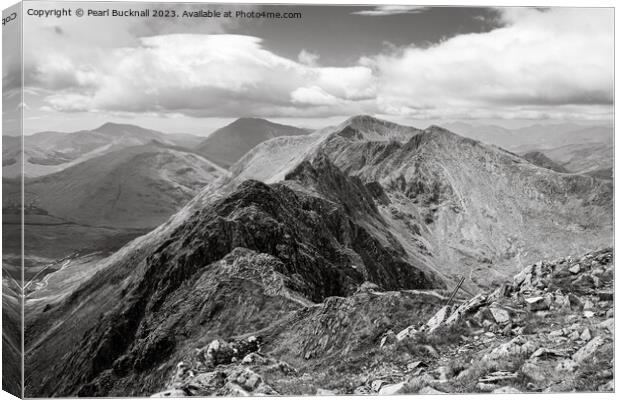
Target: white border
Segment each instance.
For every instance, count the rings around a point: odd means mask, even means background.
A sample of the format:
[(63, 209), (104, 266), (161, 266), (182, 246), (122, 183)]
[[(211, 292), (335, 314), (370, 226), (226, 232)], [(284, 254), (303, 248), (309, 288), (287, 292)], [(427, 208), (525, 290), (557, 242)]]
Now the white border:
[[(438, 6), (450, 6), (521, 7), (533, 6), (538, 7), (548, 6), (553, 7), (614, 7), (614, 22), (616, 16), (615, 1), (609, 0), (548, 0), (544, 1), (524, 0), (519, 1), (509, 0), (494, 1), (488, 0), (469, 1), (465, 0), (458, 1), (452, 0), (425, 0), (419, 5)], [(338, 0), (334, 1), (324, 0), (305, 1), (301, 0), (273, 1), (250, 0), (236, 1), (211, 1), (185, 0), (184, 3), (196, 3), (233, 4), (237, 3), (252, 4), (305, 4), (310, 5), (314, 4), (321, 5), (412, 5), (412, 1), (393, 0), (389, 1), (365, 0), (360, 1), (352, 0)], [(516, 394), (494, 395), (490, 398), (497, 398), (510, 400), (523, 398), (526, 396), (533, 399), (567, 400), (571, 399), (578, 400), (584, 397), (584, 393), (540, 394), (526, 393), (528, 394)], [(475, 395), (460, 395), (452, 394), (438, 396), (438, 398), (451, 398), (448, 396), (458, 396), (458, 399), (469, 400), (489, 396), (485, 394)], [(620, 193), (615, 176), (614, 178), (614, 228), (618, 226), (619, 218), (615, 211), (615, 201)], [(609, 399), (616, 398), (614, 394), (587, 393), (588, 398), (599, 399)], [(617, 152), (617, 146), (614, 144), (614, 171), (619, 171), (620, 162)], [(16, 3), (16, 1), (6, 0), (0, 0), (0, 5), (2, 9), (6, 8)], [(0, 395), (0, 400), (16, 399), (11, 395), (2, 391)], [(410, 399), (412, 396), (389, 396), (389, 399), (398, 400)], [(165, 1), (135, 0), (131, 2), (159, 3), (165, 3)], [(359, 396), (338, 396), (337, 399), (355, 399), (359, 400)], [(618, 73), (618, 64), (616, 59), (617, 51), (614, 55), (615, 77)], [(614, 239), (614, 248), (618, 248), (619, 238), (615, 234)], [(615, 30), (614, 50), (618, 43), (618, 34)], [(618, 90), (614, 80), (614, 99), (617, 98)], [(615, 352), (615, 360), (618, 360), (618, 346), (614, 346)], [(299, 397), (293, 397), (283, 396), (278, 399), (299, 399)], [(617, 116), (617, 110), (614, 106), (614, 127)], [(86, 3), (90, 2), (94, 3), (98, 0), (81, 0)], [(311, 399), (318, 398), (331, 399), (329, 397), (315, 396)], [(3, 102), (0, 97), (0, 107)], [(614, 339), (617, 344), (617, 335)]]

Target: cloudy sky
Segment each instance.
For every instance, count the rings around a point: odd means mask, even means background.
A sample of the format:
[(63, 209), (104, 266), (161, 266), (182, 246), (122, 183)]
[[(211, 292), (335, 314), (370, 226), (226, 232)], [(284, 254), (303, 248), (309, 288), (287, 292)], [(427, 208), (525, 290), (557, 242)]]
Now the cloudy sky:
[[(25, 132), (92, 128), (106, 121), (129, 122), (170, 132), (185, 132), (205, 135), (237, 117), (254, 116), (310, 127), (322, 127), (356, 114), (369, 114), (417, 126), (454, 121), (509, 124), (542, 122), (610, 122), (613, 111), (613, 9), (569, 8), (540, 9), (526, 8), (427, 8), (400, 6), (319, 6), (261, 7), (252, 5), (244, 9), (302, 13), (301, 19), (156, 19), (97, 17), (40, 18), (25, 16), (24, 32)], [(179, 12), (206, 8), (188, 4), (173, 6)], [(5, 86), (10, 85), (12, 69), (4, 65)], [(104, 9), (109, 5), (88, 2), (83, 8)], [(136, 3), (123, 8), (148, 9), (148, 3)], [(50, 8), (43, 3), (28, 3), (29, 8)], [(219, 10), (239, 10), (240, 6), (224, 5)]]

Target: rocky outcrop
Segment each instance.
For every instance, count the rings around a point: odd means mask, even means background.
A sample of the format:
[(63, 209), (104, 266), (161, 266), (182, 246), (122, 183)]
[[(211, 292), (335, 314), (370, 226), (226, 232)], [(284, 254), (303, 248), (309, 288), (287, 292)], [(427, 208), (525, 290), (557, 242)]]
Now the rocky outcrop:
[[(416, 265), (388, 232), (369, 192), (360, 182), (343, 174), (325, 158), (318, 158), (300, 166), (284, 183), (268, 185), (255, 181), (246, 181), (230, 194), (197, 211), (165, 238), (142, 259), (126, 258), (113, 269), (105, 270), (91, 281), (102, 287), (121, 281), (115, 304), (83, 333), (78, 345), (61, 360), (50, 361), (55, 366), (44, 379), (32, 381), (30, 390), (57, 394), (95, 396), (121, 392), (129, 382), (139, 381), (146, 388), (156, 384), (152, 369), (171, 360), (185, 347), (185, 341), (179, 339), (202, 332), (240, 334), (242, 326), (260, 330), (292, 309), (333, 296), (351, 296), (364, 281), (372, 282), (383, 290), (406, 289), (427, 289), (443, 285), (439, 280)], [(79, 318), (79, 314), (72, 313), (73, 307), (93, 295), (93, 286), (83, 286), (50, 314), (64, 321), (63, 309), (73, 318)], [(243, 291), (247, 295), (229, 304), (225, 300), (236, 296), (235, 291)], [(46, 342), (31, 355), (33, 361), (39, 352), (47, 352)], [(75, 368), (77, 373), (60, 375), (67, 368)], [(253, 313), (250, 317), (241, 305), (243, 301)], [(248, 280), (255, 292), (246, 292)]]
[(410, 326), (397, 336), (397, 342), (414, 343), (433, 343), (438, 356), (421, 358), (429, 365), (425, 381), (421, 384), (418, 375), (410, 375), (402, 382), (408, 385), (408, 392), (422, 392), (428, 385), (443, 392), (466, 392), (477, 391), (497, 393), (535, 391), (613, 391), (613, 297), (609, 295), (613, 286), (612, 250), (602, 250), (577, 258), (570, 257), (531, 265), (515, 276), (513, 283), (489, 293), (478, 295), (448, 313), (445, 306), (417, 330)]
[[(589, 177), (547, 172), (508, 152), (484, 146), (434, 126), (423, 131), (384, 124), (365, 117), (352, 120), (313, 143), (301, 154), (279, 155), (277, 171), (264, 182), (243, 179), (243, 172), (219, 187), (205, 191), (164, 225), (105, 260), (95, 275), (30, 323), (26, 336), (27, 396), (114, 396), (162, 394), (166, 395), (316, 394), (319, 389), (339, 393), (422, 393), (509, 390), (543, 390), (560, 383), (549, 370), (554, 357), (560, 370), (573, 371), (576, 387), (594, 389), (586, 381), (608, 388), (609, 375), (595, 375), (607, 369), (613, 304), (611, 250), (530, 265), (512, 281), (506, 282), (523, 264), (538, 261), (540, 254), (565, 254), (568, 243), (575, 249), (590, 248), (610, 238), (611, 186)], [(446, 290), (459, 275), (467, 276), (460, 293), (449, 306)], [(353, 131), (339, 135), (348, 124)], [(597, 379), (585, 379), (592, 372)]]
[[(263, 394), (378, 394), (383, 395), (417, 393), (428, 394), (475, 392), (507, 393), (561, 391), (613, 391), (613, 356), (612, 352), (613, 300), (600, 300), (599, 288), (582, 286), (577, 298), (584, 304), (590, 302), (594, 316), (588, 316), (578, 309), (554, 300), (547, 310), (531, 310), (524, 298), (549, 293), (550, 288), (564, 287), (566, 273), (571, 274), (571, 281), (588, 281), (580, 276), (602, 269), (604, 275), (613, 269), (610, 249), (575, 258), (570, 257), (528, 266), (514, 284), (478, 295), (453, 307), (442, 306), (442, 301), (430, 294), (397, 292), (375, 292), (371, 286), (346, 299), (331, 298), (320, 304), (300, 309), (280, 323), (261, 331), (265, 346), (241, 359), (227, 357), (227, 363), (209, 367), (193, 358), (178, 368), (165, 392), (187, 395), (215, 395), (228, 394), (233, 381), (234, 393)], [(401, 328), (409, 317), (403, 310), (413, 309), (411, 301), (427, 305), (415, 320), (428, 322)], [(374, 328), (369, 341), (364, 341), (366, 324), (374, 318), (387, 318)], [(225, 343), (217, 349), (235, 348), (237, 342)], [(612, 280), (602, 279), (602, 290), (611, 286)], [(250, 386), (234, 383), (239, 375)], [(577, 264), (581, 265), (579, 273), (569, 272)]]
[[(612, 186), (607, 182), (576, 174), (562, 174), (535, 166), (515, 154), (458, 135), (434, 126), (416, 132), (407, 139), (398, 133), (402, 131), (394, 128), (396, 133), (392, 141), (378, 135), (342, 135), (335, 133), (321, 144), (318, 150), (326, 155), (339, 169), (371, 186), (380, 197), (376, 204), (380, 213), (389, 223), (391, 232), (402, 240), (404, 249), (448, 277), (466, 275), (465, 288), (471, 292), (493, 289), (502, 283), (506, 276), (515, 275), (520, 267), (548, 257), (566, 256), (566, 248), (579, 252), (611, 245), (611, 224)], [(369, 122), (368, 118), (361, 118), (366, 122), (362, 126), (350, 124), (351, 131), (381, 131), (381, 121)]]

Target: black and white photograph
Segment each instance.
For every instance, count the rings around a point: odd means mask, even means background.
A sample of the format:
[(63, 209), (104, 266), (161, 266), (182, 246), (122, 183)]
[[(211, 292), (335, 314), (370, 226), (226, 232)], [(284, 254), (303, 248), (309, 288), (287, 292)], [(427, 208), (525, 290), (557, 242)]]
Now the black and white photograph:
[(529, 6), (200, 3), (73, 1), (24, 1), (3, 10), (2, 41), (2, 389), (19, 398), (403, 395), (614, 392), (614, 7)]

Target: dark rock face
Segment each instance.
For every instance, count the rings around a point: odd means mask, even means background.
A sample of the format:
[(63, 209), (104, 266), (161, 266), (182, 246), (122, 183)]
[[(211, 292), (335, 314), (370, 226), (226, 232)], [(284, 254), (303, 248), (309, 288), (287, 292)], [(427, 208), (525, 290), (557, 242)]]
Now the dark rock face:
[[(288, 175), (284, 183), (270, 186), (256, 181), (246, 181), (231, 194), (192, 215), (142, 260), (131, 260), (139, 263), (126, 281), (115, 306), (84, 333), (80, 345), (58, 364), (63, 367), (49, 372), (51, 379), (42, 381), (41, 389), (56, 395), (107, 395), (121, 389), (124, 379), (136, 380), (152, 388), (145, 380), (153, 379), (152, 369), (164, 363), (183, 346), (183, 339), (205, 326), (212, 332), (243, 333), (230, 325), (247, 320), (246, 310), (256, 309), (256, 318), (261, 314), (260, 304), (266, 300), (264, 295), (242, 285), (228, 288), (214, 277), (224, 273), (225, 265), (236, 265), (251, 251), (252, 262), (244, 268), (256, 268), (259, 275), (267, 273), (277, 276), (283, 290), (293, 290), (299, 297), (319, 302), (330, 296), (349, 296), (366, 280), (386, 289), (423, 289), (441, 285), (439, 281), (410, 263), (395, 238), (389, 236), (377, 211), (372, 195), (358, 179), (346, 177), (324, 156), (305, 163)], [(247, 326), (256, 329), (274, 319), (272, 315), (263, 315)], [(55, 376), (56, 371), (64, 371), (71, 366), (75, 373)], [(314, 189), (314, 193), (292, 189), (298, 185)], [(277, 301), (282, 310), (290, 309), (289, 301)], [(244, 290), (249, 290), (246, 306), (240, 304)], [(74, 294), (69, 302), (78, 303), (79, 294)], [(267, 288), (269, 284), (261, 281), (258, 287)], [(39, 388), (32, 385), (33, 394)], [(236, 312), (244, 316), (233, 317)]]
[[(535, 167), (516, 155), (483, 146), (435, 126), (422, 131), (358, 116), (302, 156), (276, 170), (278, 178), (267, 184), (254, 180), (229, 181), (223, 190), (199, 197), (166, 224), (112, 256), (104, 267), (63, 301), (52, 305), (27, 330), (27, 396), (124, 396), (147, 395), (167, 389), (162, 395), (316, 394), (318, 381), (341, 393), (372, 393), (405, 388), (401, 378), (408, 376), (407, 391), (459, 391), (459, 387), (432, 386), (431, 380), (446, 382), (446, 370), (420, 376), (419, 361), (434, 367), (454, 355), (461, 341), (480, 343), (480, 334), (493, 348), (513, 345), (502, 339), (521, 334), (527, 326), (512, 326), (516, 316), (538, 316), (524, 305), (534, 297), (542, 297), (543, 312), (552, 311), (551, 290), (562, 289), (562, 309), (590, 313), (593, 288), (603, 290), (605, 308), (614, 300), (609, 290), (611, 268), (590, 268), (592, 272), (579, 272), (572, 261), (563, 268), (530, 267), (518, 284), (494, 285), (493, 271), (503, 264), (502, 283), (521, 265), (521, 256), (531, 258), (540, 253), (565, 253), (568, 247), (594, 246), (607, 237), (604, 228), (611, 211), (611, 185), (587, 176), (554, 173)], [(487, 284), (489, 294), (476, 296), (462, 305), (445, 306), (449, 279), (465, 273), (480, 286), (463, 287), (463, 292)], [(423, 329), (423, 324), (439, 310), (444, 310), (436, 329)], [(475, 384), (506, 378), (491, 376), (464, 386), (471, 391)], [(371, 377), (381, 379), (396, 370), (398, 374), (375, 386)], [(252, 337), (261, 337), (261, 346), (246, 348)], [(599, 264), (611, 264), (606, 254), (595, 254)], [(549, 294), (531, 295), (542, 287), (548, 288)]]

